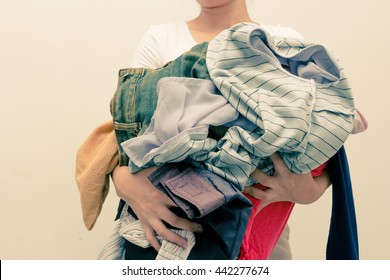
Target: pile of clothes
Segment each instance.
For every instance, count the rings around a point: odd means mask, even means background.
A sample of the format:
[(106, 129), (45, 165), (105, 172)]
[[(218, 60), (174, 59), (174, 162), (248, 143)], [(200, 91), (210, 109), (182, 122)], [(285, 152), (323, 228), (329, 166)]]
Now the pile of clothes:
[[(309, 43), (293, 38), (272, 37), (256, 24), (240, 23), (221, 33), (209, 43), (199, 44), (162, 68), (156, 69), (132, 68), (120, 70), (118, 87), (111, 102), (113, 120), (94, 130), (77, 152), (76, 179), (80, 190), (84, 221), (88, 229), (92, 228), (99, 214), (108, 191), (109, 175), (117, 164), (128, 166), (132, 173), (153, 166), (160, 167), (148, 177), (155, 187), (169, 196), (177, 205), (177, 215), (194, 220), (204, 225), (205, 231), (199, 234), (174, 229), (188, 240), (190, 245), (185, 249), (162, 239), (161, 251), (155, 252), (145, 240), (141, 226), (131, 208), (122, 201), (113, 236), (99, 255), (99, 259), (137, 258), (140, 254), (159, 259), (268, 259), (295, 205), (290, 202), (277, 202), (269, 205), (256, 214), (261, 201), (243, 193), (245, 187), (257, 184), (250, 175), (257, 167), (270, 176), (274, 171), (270, 155), (278, 153), (294, 173), (309, 173), (318, 177), (326, 167), (331, 178), (333, 187), (333, 205), (326, 259), (358, 259), (358, 242), (352, 190), (344, 144), (350, 134), (362, 132), (366, 129), (366, 120), (356, 108), (348, 80), (333, 53), (323, 45)], [(133, 246), (130, 255), (123, 249), (127, 246)]]

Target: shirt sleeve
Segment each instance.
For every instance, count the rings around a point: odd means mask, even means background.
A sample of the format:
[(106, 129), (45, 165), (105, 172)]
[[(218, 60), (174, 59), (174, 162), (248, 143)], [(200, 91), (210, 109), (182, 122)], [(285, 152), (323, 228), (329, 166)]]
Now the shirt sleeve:
[(163, 52), (161, 48), (160, 41), (152, 25), (145, 33), (142, 38), (136, 49), (131, 62), (131, 67), (136, 68), (151, 68), (155, 69), (163, 66), (161, 62), (162, 60), (162, 54)]

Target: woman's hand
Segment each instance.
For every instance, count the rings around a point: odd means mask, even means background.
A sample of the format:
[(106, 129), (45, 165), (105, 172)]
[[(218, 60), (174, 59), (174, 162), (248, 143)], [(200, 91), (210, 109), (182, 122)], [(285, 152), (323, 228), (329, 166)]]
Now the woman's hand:
[(290, 171), (282, 159), (278, 154), (275, 154), (270, 157), (274, 165), (275, 173), (271, 176), (264, 174), (261, 170), (257, 169), (252, 173), (252, 177), (259, 183), (267, 187), (263, 190), (252, 186), (245, 189), (244, 192), (262, 200), (261, 206), (259, 210), (271, 203), (281, 201), (289, 201), (300, 204), (309, 204), (314, 202), (319, 199), (331, 183), (329, 176), (325, 170), (320, 176), (313, 178), (310, 172), (306, 174), (297, 174)]
[(163, 238), (169, 241), (177, 244), (182, 247), (187, 247), (187, 241), (167, 228), (163, 223), (166, 222), (174, 227), (195, 232), (202, 232), (202, 227), (201, 225), (179, 217), (169, 210), (170, 207), (177, 206), (170, 198), (160, 191), (148, 180), (147, 176), (155, 170), (155, 167), (143, 170), (135, 174), (131, 174), (127, 166), (117, 166), (113, 172), (112, 176), (117, 195), (129, 205), (136, 214), (142, 225), (147, 239), (154, 249), (158, 251), (161, 247), (159, 242), (156, 237), (156, 233)]

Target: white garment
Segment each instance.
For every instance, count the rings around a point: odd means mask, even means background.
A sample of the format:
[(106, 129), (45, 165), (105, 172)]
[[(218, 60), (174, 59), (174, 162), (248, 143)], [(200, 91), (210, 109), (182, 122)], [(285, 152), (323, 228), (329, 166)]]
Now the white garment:
[[(136, 68), (151, 68), (153, 69), (163, 67), (166, 63), (171, 61), (178, 57), (185, 52), (192, 48), (196, 43), (191, 34), (185, 21), (173, 23), (167, 23), (156, 25), (152, 25), (146, 32), (142, 38), (135, 52), (131, 63), (131, 67)], [(278, 25), (271, 25), (261, 24), (261, 27), (267, 31), (272, 36), (303, 38), (301, 34), (291, 28)]]
[[(97, 258), (99, 260), (121, 260), (125, 258), (125, 239), (132, 243), (143, 248), (147, 248), (152, 245), (147, 240), (140, 221), (135, 218), (127, 212), (128, 207), (126, 204), (123, 208), (119, 219), (115, 221), (115, 225), (113, 231), (106, 244), (101, 250)], [(161, 244), (161, 247), (156, 257), (156, 260), (186, 260), (195, 244), (195, 237), (194, 233), (186, 230), (180, 230), (172, 229), (176, 234), (187, 240), (188, 246), (185, 248), (164, 239), (159, 236), (157, 238)]]
[(155, 69), (163, 66), (176, 58), (193, 47), (196, 43), (191, 34), (185, 21), (175, 23), (168, 23), (156, 25), (153, 25), (147, 30), (137, 48), (130, 67), (137, 68), (150, 68)]

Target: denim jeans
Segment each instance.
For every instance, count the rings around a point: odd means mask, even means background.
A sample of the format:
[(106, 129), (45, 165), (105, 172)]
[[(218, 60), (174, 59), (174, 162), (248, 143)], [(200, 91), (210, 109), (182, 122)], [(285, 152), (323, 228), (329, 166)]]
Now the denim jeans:
[[(118, 143), (119, 144), (124, 141), (142, 134), (149, 125), (157, 105), (157, 99), (156, 86), (158, 81), (164, 77), (188, 77), (204, 79), (210, 79), (205, 60), (208, 43), (202, 43), (195, 46), (189, 51), (184, 53), (176, 59), (162, 67), (157, 69), (133, 68), (123, 69), (119, 71), (119, 76), (118, 85), (110, 104), (111, 113), (113, 118), (115, 131)], [(120, 145), (118, 145), (120, 156), (119, 165), (128, 165), (128, 158)]]

